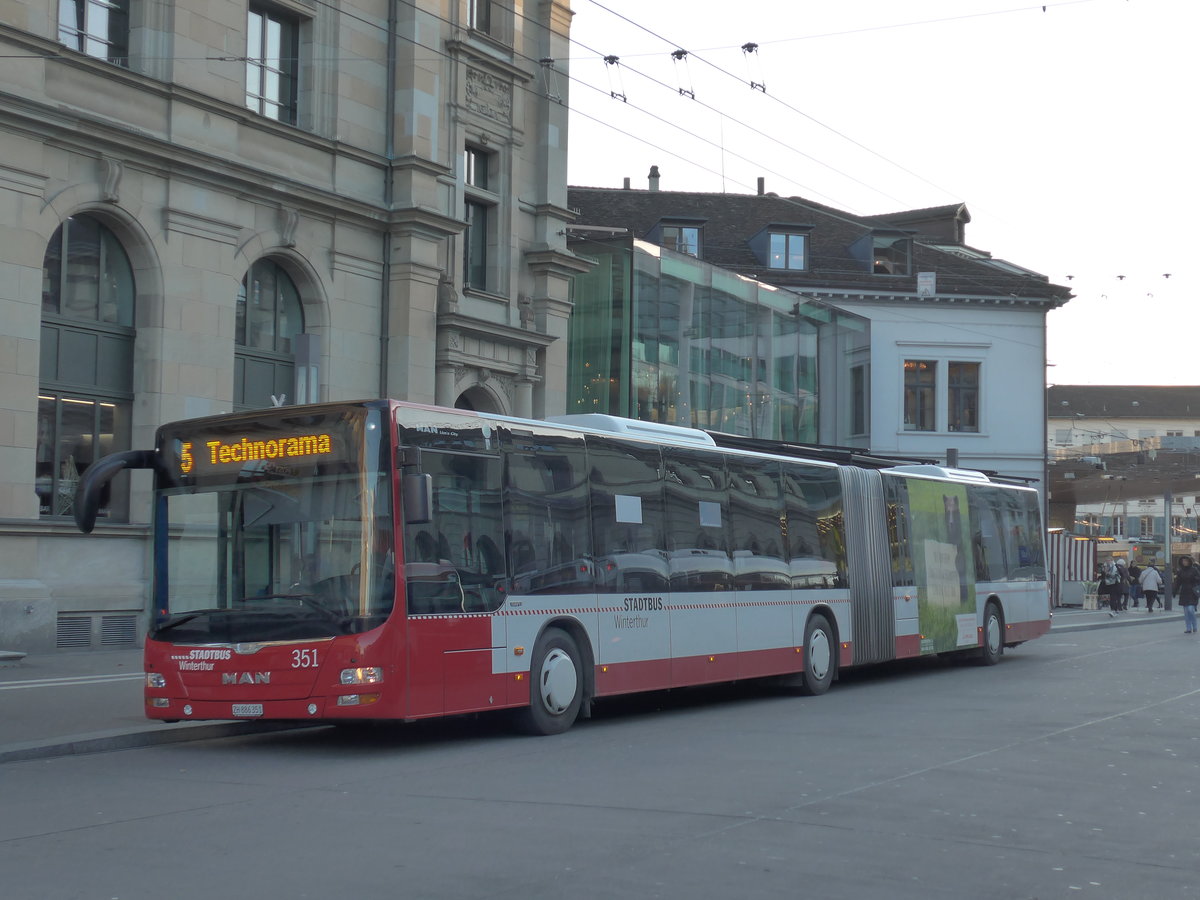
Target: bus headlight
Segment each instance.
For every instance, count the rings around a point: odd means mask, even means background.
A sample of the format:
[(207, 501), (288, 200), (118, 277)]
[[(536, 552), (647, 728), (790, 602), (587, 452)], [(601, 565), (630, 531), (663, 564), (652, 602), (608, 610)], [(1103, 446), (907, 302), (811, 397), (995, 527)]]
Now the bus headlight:
[(145, 674), (145, 683), (147, 688), (159, 689), (167, 687), (165, 676), (161, 673), (155, 672), (150, 672)]
[(376, 684), (383, 681), (383, 672), (381, 667), (361, 667), (355, 668), (343, 669), (340, 674), (340, 685)]

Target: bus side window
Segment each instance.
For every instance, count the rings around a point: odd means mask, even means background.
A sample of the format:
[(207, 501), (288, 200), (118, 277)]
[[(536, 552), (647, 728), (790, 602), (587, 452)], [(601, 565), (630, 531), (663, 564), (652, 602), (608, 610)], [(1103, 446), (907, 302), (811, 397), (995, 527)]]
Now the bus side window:
[(835, 469), (785, 462), (783, 466), (790, 568), (793, 589), (839, 587), (846, 585), (846, 563), (845, 530), (840, 482)]
[(778, 462), (749, 458), (728, 457), (727, 462), (730, 489), (729, 512), (729, 529), (734, 568), (734, 587), (740, 590), (789, 589), (791, 581), (789, 567), (783, 553), (784, 537), (782, 529), (784, 518), (783, 495), (780, 486), (780, 468)]
[(583, 593), (592, 591), (593, 568), (590, 556), (591, 542), (588, 515), (585, 450), (583, 440), (575, 437), (531, 434), (515, 429), (505, 436), (505, 541), (513, 594)]
[(410, 615), (485, 612), (498, 608), (504, 599), (504, 572), (496, 569), (496, 555), (488, 558), (479, 552), (481, 538), (500, 534), (501, 502), (500, 460), (495, 456), (424, 450), (421, 457), (422, 469), (432, 477), (434, 497), (431, 522), (427, 526), (409, 530), (406, 539), (407, 580)]
[(1010, 570), (1006, 560), (1008, 554), (1004, 545), (1005, 521), (1003, 506), (1005, 498), (1004, 492), (988, 486), (968, 486), (971, 537), (977, 581), (998, 582), (1009, 580)]
[(668, 588), (668, 571), (664, 546), (664, 520), (660, 453), (657, 447), (627, 445), (602, 437), (588, 436), (587, 454), (592, 522), (592, 557), (595, 567), (595, 591), (607, 593), (660, 592)]
[(726, 523), (729, 502), (723, 459), (670, 448), (664, 452), (667, 550), (672, 591), (701, 590), (705, 591), (728, 590), (732, 585), (732, 562), (729, 552)]
[(885, 476), (883, 480), (888, 519), (887, 523), (889, 539), (893, 586), (912, 586), (916, 582), (912, 557), (911, 533), (908, 513), (908, 498), (907, 483), (904, 478), (893, 476)]

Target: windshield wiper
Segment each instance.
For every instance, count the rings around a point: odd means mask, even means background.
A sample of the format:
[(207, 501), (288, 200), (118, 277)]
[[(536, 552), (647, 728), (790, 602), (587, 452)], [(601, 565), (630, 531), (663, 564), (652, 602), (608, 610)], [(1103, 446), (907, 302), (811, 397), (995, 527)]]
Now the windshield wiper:
[(337, 622), (343, 622), (348, 617), (332, 609), (321, 602), (313, 595), (309, 593), (275, 593), (243, 597), (241, 602), (248, 603), (257, 600), (282, 599), (293, 599)]
[(183, 613), (171, 617), (159, 623), (152, 628), (155, 633), (160, 633), (178, 626), (201, 616), (209, 615), (214, 610), (202, 610)]

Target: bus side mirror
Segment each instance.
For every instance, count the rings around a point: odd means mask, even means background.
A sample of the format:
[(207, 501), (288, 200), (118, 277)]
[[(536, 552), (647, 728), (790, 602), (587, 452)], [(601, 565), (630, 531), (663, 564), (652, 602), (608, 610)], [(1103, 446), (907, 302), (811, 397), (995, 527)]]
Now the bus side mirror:
[(156, 469), (159, 463), (156, 451), (122, 451), (104, 457), (89, 466), (84, 472), (77, 485), (74, 507), (74, 518), (78, 529), (85, 534), (92, 532), (96, 521), (103, 489), (117, 474), (126, 469)]
[(433, 503), (433, 482), (431, 474), (407, 474), (402, 476), (401, 494), (406, 524), (424, 524), (432, 521)]

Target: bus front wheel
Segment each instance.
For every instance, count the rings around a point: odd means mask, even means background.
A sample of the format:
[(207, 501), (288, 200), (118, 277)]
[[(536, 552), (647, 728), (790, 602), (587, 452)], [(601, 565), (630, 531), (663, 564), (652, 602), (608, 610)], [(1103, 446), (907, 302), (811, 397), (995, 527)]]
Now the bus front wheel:
[(583, 675), (579, 651), (574, 640), (564, 631), (551, 627), (543, 633), (535, 646), (530, 673), (530, 705), (518, 712), (517, 722), (523, 732), (538, 735), (560, 734), (570, 728), (579, 714), (582, 702)]
[(816, 614), (809, 619), (805, 632), (803, 681), (801, 690), (807, 695), (821, 695), (828, 691), (832, 683), (836, 669), (836, 659), (837, 647), (832, 628), (824, 615)]

